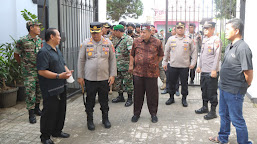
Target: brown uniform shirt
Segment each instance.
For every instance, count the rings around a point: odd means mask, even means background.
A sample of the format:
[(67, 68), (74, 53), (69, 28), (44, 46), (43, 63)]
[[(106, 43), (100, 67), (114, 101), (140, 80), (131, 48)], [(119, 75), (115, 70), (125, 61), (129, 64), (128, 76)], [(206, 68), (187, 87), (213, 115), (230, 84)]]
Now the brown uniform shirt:
[(146, 43), (142, 38), (138, 38), (134, 40), (132, 47), (131, 56), (133, 56), (135, 61), (134, 69), (133, 71), (133, 75), (141, 77), (158, 77), (159, 75), (159, 60), (158, 62), (159, 57), (163, 57), (165, 55), (164, 54), (161, 41), (160, 40), (153, 37), (149, 37), (151, 38)]

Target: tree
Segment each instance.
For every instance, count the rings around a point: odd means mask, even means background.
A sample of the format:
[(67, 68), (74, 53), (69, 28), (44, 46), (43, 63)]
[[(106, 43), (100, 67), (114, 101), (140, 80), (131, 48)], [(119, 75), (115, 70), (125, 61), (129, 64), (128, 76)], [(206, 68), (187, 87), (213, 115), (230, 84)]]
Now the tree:
[(238, 0), (215, 0), (216, 8), (217, 13), (216, 18), (221, 19), (225, 18), (226, 19), (230, 19), (235, 17), (236, 15), (236, 1)]
[(136, 19), (143, 14), (143, 2), (142, 4), (141, 0), (107, 0), (107, 19), (113, 20), (115, 21), (119, 21), (120, 18), (122, 18), (126, 19), (128, 17), (132, 18), (136, 18)]

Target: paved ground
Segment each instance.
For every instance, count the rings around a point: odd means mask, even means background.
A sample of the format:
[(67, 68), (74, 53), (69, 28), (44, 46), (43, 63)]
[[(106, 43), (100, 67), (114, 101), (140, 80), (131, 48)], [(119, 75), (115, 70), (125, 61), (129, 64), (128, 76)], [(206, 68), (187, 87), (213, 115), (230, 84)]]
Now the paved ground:
[[(105, 129), (101, 123), (101, 113), (99, 103), (96, 104), (94, 115), (94, 122), (96, 126), (96, 131), (89, 131), (86, 126), (86, 115), (84, 111), (84, 107), (81, 93), (68, 100), (66, 121), (64, 131), (71, 134), (71, 138), (65, 139), (53, 138), (55, 143), (66, 144), (117, 144), (132, 144), (136, 143), (151, 144), (209, 144), (208, 137), (217, 135), (219, 128), (219, 118), (207, 121), (203, 119), (203, 115), (196, 115), (193, 110), (200, 108), (202, 104), (200, 93), (200, 87), (189, 87), (189, 92), (190, 94), (188, 98), (189, 107), (185, 108), (181, 106), (181, 97), (175, 97), (175, 104), (168, 106), (165, 105), (165, 101), (168, 99), (168, 95), (160, 95), (159, 102), (159, 109), (158, 113), (159, 123), (152, 124), (149, 113), (145, 102), (142, 112), (141, 117), (137, 123), (132, 123), (131, 119), (133, 112), (133, 107), (124, 108), (124, 103), (120, 103), (116, 104), (110, 103), (110, 120), (113, 126), (109, 129)], [(4, 109), (0, 109), (0, 144), (15, 144), (40, 143), (39, 121), (41, 117), (37, 117), (38, 122), (32, 125), (28, 123), (28, 115), (23, 102), (19, 102), (15, 107)], [(257, 116), (257, 107), (247, 98), (245, 98), (244, 107), (244, 116), (248, 125), (249, 137), (254, 143), (257, 143), (257, 132), (256, 128)], [(232, 130), (230, 138), (230, 144), (236, 144), (236, 138), (235, 129), (232, 125)], [(118, 95), (115, 93), (110, 96), (110, 100)]]

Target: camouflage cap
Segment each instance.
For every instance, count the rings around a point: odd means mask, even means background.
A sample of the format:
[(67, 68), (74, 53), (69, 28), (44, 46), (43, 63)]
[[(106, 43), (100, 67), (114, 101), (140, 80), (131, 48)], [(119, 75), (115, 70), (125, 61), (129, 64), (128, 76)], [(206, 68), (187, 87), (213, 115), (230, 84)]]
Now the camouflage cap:
[(30, 26), (36, 25), (41, 26), (43, 24), (37, 21), (28, 21), (26, 24), (27, 27)]

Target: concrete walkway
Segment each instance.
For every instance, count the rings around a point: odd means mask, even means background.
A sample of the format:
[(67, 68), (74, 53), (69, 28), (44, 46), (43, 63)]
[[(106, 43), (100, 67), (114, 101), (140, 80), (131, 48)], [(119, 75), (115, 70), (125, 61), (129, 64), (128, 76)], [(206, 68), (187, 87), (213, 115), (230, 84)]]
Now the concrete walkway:
[[(208, 139), (209, 136), (216, 136), (219, 129), (219, 117), (208, 121), (203, 119), (203, 115), (199, 115), (195, 114), (194, 110), (200, 108), (202, 104), (200, 87), (194, 87), (190, 86), (188, 100), (189, 106), (186, 108), (182, 107), (181, 102), (181, 96), (175, 98), (175, 103), (169, 106), (165, 106), (165, 101), (169, 98), (168, 94), (164, 95), (160, 94), (159, 101), (158, 117), (159, 119), (158, 123), (152, 123), (147, 107), (146, 102), (145, 102), (140, 119), (137, 123), (132, 123), (131, 118), (133, 114), (133, 106), (129, 107), (124, 107), (124, 103), (120, 103), (116, 104), (110, 103), (110, 107), (109, 118), (112, 125), (111, 129), (105, 129), (101, 122), (101, 113), (99, 103), (96, 103), (94, 115), (94, 122), (96, 126), (96, 131), (88, 131), (86, 124), (86, 115), (84, 106), (82, 100), (82, 94), (77, 95), (68, 100), (66, 121), (64, 131), (71, 134), (71, 137), (67, 139), (52, 138), (55, 143), (66, 144), (132, 144), (136, 143), (151, 144), (212, 144)], [(39, 125), (40, 117), (37, 117), (37, 123), (32, 125), (28, 121), (28, 114), (24, 102), (20, 102), (15, 107), (4, 109), (0, 109), (0, 144), (15, 144), (40, 143), (40, 138)], [(248, 128), (249, 134), (249, 138), (253, 143), (257, 143), (257, 129), (256, 125), (257, 121), (257, 108), (246, 96), (244, 104), (244, 115)], [(231, 126), (230, 144), (236, 144), (236, 135), (235, 128)], [(110, 100), (116, 97), (118, 93), (114, 93), (110, 96)]]

